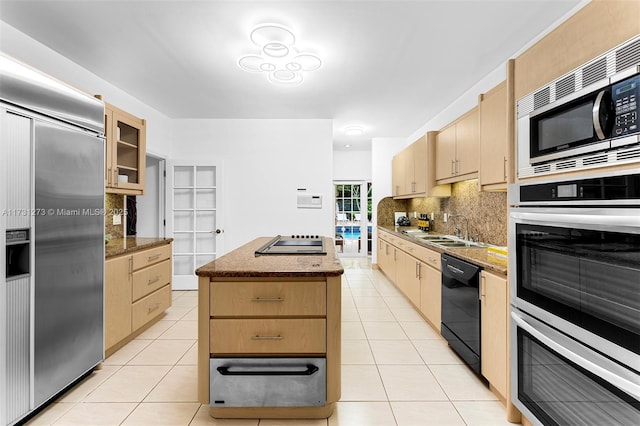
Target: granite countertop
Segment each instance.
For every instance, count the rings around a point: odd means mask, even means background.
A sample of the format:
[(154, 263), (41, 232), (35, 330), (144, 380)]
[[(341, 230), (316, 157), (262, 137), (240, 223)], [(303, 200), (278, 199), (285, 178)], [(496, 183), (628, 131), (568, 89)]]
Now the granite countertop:
[[(379, 229), (392, 233), (397, 236), (411, 242), (425, 247), (440, 253), (446, 253), (482, 267), (483, 269), (501, 274), (507, 274), (507, 260), (488, 254), (487, 248), (481, 247), (447, 248), (421, 239), (415, 238), (403, 233), (396, 226), (378, 226)], [(436, 235), (442, 235), (430, 231), (429, 234)], [(415, 228), (407, 227), (406, 229), (417, 229)]]
[(105, 257), (107, 258), (128, 253), (163, 245), (171, 242), (174, 238), (162, 238), (140, 237), (128, 237), (124, 238), (115, 238), (110, 240), (105, 246)]
[(333, 240), (324, 236), (327, 255), (266, 255), (256, 256), (254, 252), (274, 237), (262, 237), (254, 240), (197, 269), (195, 274), (202, 277), (315, 277), (338, 276), (342, 275), (344, 271), (340, 262), (336, 255)]

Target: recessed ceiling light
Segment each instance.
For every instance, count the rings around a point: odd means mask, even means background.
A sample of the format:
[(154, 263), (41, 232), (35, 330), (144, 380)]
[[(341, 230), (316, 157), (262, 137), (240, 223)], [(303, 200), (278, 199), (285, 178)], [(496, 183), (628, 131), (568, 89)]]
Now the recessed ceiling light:
[(345, 148), (349, 148), (352, 146), (349, 144), (345, 144), (344, 146)]
[(358, 126), (349, 126), (344, 129), (344, 131), (345, 135), (350, 136), (359, 136), (363, 134), (364, 133), (364, 129), (362, 127)]
[(251, 31), (249, 37), (252, 42), (261, 48), (260, 54), (246, 55), (238, 59), (238, 65), (245, 71), (256, 73), (264, 72), (271, 83), (280, 85), (293, 86), (301, 84), (303, 80), (303, 73), (319, 69), (322, 65), (321, 59), (316, 55), (306, 52), (300, 52), (295, 48), (296, 38), (291, 29), (275, 24), (263, 24)]

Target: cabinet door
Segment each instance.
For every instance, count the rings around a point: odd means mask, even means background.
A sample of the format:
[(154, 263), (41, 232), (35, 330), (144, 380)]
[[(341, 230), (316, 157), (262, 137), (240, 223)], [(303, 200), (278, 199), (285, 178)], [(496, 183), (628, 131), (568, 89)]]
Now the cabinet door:
[(427, 151), (427, 144), (426, 137), (422, 137), (411, 145), (411, 153), (413, 165), (413, 193), (419, 194), (426, 193), (427, 189), (428, 158)]
[(421, 285), (420, 281), (423, 270), (423, 265), (418, 260), (411, 256), (405, 255), (403, 266), (405, 273), (404, 277), (406, 281), (405, 286), (405, 294), (414, 305), (414, 306), (419, 307), (421, 302)]
[(404, 172), (402, 162), (402, 157), (400, 152), (393, 157), (392, 162), (392, 194), (394, 197), (404, 195), (402, 192), (404, 189)]
[(106, 260), (105, 265), (105, 349), (108, 349), (128, 336), (132, 330), (132, 321), (131, 312), (132, 298), (131, 275), (132, 269), (131, 256), (125, 256)]
[(441, 323), (441, 272), (423, 263), (421, 273), (421, 292), (420, 307), (421, 311), (438, 331), (440, 331)]
[(116, 161), (117, 180), (116, 184), (117, 188), (137, 190), (143, 191), (146, 162), (146, 125), (145, 121), (132, 116), (122, 111), (115, 110), (113, 113), (113, 129), (115, 136), (115, 142), (114, 147), (116, 151), (115, 157)]
[(456, 162), (454, 166), (454, 171), (456, 176), (478, 172), (479, 164), (479, 120), (478, 109), (475, 108), (456, 123), (456, 146), (455, 150)]
[(414, 183), (413, 157), (411, 147), (407, 147), (394, 156), (392, 162), (393, 196), (407, 196), (412, 194)]
[(507, 320), (508, 316), (507, 291), (507, 283), (506, 276), (501, 276), (482, 271), (481, 276), (481, 352), (481, 368), (482, 374), (502, 396), (507, 396)]
[(503, 82), (482, 96), (480, 103), (480, 166), (479, 175), (480, 185), (507, 184), (507, 150), (508, 146), (507, 123), (507, 87), (506, 82)]
[(395, 283), (397, 282), (398, 270), (398, 254), (399, 250), (394, 246), (388, 242), (388, 260), (387, 258), (388, 271), (387, 275), (390, 280)]
[(454, 124), (439, 132), (436, 138), (436, 180), (446, 179), (453, 176), (454, 172), (455, 161), (456, 127)]

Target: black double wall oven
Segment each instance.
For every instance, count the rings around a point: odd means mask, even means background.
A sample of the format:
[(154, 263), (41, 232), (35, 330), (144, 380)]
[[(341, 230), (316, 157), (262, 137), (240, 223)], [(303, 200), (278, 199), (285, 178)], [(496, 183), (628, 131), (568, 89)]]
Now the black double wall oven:
[(613, 175), (593, 175), (584, 179), (513, 185), (510, 189), (510, 209), (509, 213), (511, 316), (510, 324), (511, 394), (514, 403), (532, 423), (540, 425), (623, 425), (640, 424), (640, 173)]

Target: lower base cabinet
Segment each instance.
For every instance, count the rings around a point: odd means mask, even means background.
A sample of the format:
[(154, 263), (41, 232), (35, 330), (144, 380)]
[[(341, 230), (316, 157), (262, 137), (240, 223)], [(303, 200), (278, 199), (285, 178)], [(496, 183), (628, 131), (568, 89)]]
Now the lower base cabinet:
[[(441, 324), (441, 295), (442, 291), (441, 276), (441, 271), (434, 268), (428, 265), (423, 265), (422, 270), (422, 278), (420, 282), (421, 287), (420, 296), (420, 310), (434, 328), (440, 332)], [(440, 257), (438, 253), (438, 258)]]
[(507, 355), (508, 351), (507, 342), (508, 325), (507, 281), (506, 276), (493, 274), (482, 270), (480, 286), (481, 306), (481, 373), (491, 384), (494, 389), (504, 398), (508, 397), (507, 373), (509, 366)]
[(108, 258), (105, 263), (105, 355), (109, 356), (135, 336), (137, 332), (156, 319), (170, 307), (172, 302), (171, 285), (172, 272), (171, 265), (171, 241), (166, 244)]

